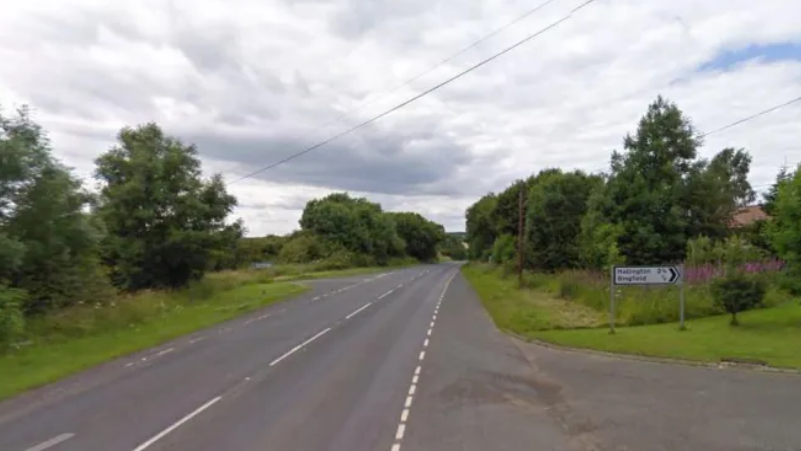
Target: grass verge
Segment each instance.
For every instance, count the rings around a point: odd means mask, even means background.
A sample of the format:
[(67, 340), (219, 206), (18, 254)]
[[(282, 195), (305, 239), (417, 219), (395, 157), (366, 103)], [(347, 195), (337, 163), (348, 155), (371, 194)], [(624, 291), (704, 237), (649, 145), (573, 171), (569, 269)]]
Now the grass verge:
[[(111, 359), (154, 346), (177, 337), (230, 319), (305, 291), (307, 287), (291, 283), (250, 283), (232, 288), (219, 290), (231, 284), (241, 283), (228, 274), (214, 276), (196, 286), (180, 292), (145, 292), (119, 300), (111, 305), (99, 307), (95, 306), (72, 309), (57, 316), (49, 316), (29, 324), (29, 345), (0, 355), (0, 400), (23, 391), (48, 383)], [(240, 275), (241, 280), (255, 276)]]
[(678, 331), (677, 324), (666, 324), (620, 328), (611, 336), (606, 329), (581, 330), (537, 331), (526, 335), (564, 346), (640, 355), (715, 362), (729, 358), (759, 360), (776, 367), (801, 368), (801, 354), (797, 345), (801, 342), (801, 307), (796, 302), (777, 307), (746, 312), (739, 315), (742, 325), (735, 327), (730, 326), (728, 315), (698, 319), (689, 323), (686, 331)]
[(695, 319), (688, 323), (688, 331), (679, 331), (676, 323), (640, 326), (620, 327), (613, 336), (608, 333), (605, 315), (579, 301), (559, 299), (553, 294), (546, 291), (548, 281), (525, 281), (539, 288), (518, 290), (515, 277), (503, 278), (500, 272), (485, 266), (469, 265), (462, 268), (463, 273), (481, 298), (483, 304), (499, 328), (525, 337), (538, 339), (565, 346), (639, 355), (714, 362), (729, 358), (759, 360), (776, 367), (801, 368), (801, 352), (797, 351), (801, 339), (801, 306), (795, 301), (769, 308), (760, 309), (740, 314), (741, 326), (731, 327), (727, 315)]

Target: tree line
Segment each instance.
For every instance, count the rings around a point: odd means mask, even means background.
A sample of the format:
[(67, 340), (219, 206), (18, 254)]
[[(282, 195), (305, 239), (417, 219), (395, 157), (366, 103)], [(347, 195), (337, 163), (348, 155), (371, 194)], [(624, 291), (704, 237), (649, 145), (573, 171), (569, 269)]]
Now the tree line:
[(300, 230), (285, 237), (244, 238), (245, 228), (241, 220), (229, 220), (238, 200), (228, 192), (220, 174), (204, 177), (196, 147), (166, 134), (155, 122), (121, 129), (113, 146), (95, 160), (96, 190), (91, 190), (53, 155), (50, 141), (42, 127), (33, 121), (26, 106), (7, 116), (0, 109), (0, 331), (11, 330), (26, 317), (81, 304), (102, 304), (121, 291), (179, 288), (201, 278), (208, 271), (238, 268), (272, 255), (280, 262), (297, 263), (319, 262), (332, 268), (360, 265), (386, 265), (398, 259), (434, 260), (445, 237), (443, 227), (413, 212), (384, 212), (379, 204), (340, 193), (310, 201), (303, 212)]
[(732, 214), (757, 200), (748, 178), (752, 157), (744, 148), (724, 148), (709, 159), (698, 157), (703, 138), (690, 119), (676, 104), (660, 96), (648, 107), (635, 132), (624, 137), (623, 150), (612, 152), (609, 172), (598, 174), (550, 168), (512, 184), (500, 193), (488, 193), (466, 210), (466, 230), (470, 259), (512, 264), (516, 259), (519, 228), (519, 197), (522, 191), (524, 199), (524, 264), (526, 269), (550, 272), (571, 269), (604, 269), (614, 264), (650, 264), (677, 263), (686, 260), (689, 244), (698, 239), (722, 242), (738, 234), (744, 246), (781, 257), (790, 263), (801, 263), (801, 213), (801, 174), (784, 170), (767, 196), (764, 208), (773, 219), (738, 229), (731, 228)]

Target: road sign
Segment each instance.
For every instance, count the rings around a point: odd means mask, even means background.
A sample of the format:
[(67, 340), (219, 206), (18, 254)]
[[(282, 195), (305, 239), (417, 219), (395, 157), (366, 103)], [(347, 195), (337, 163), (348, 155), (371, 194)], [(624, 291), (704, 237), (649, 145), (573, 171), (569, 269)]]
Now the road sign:
[(619, 267), (615, 266), (613, 274), (613, 283), (616, 285), (667, 285), (680, 283), (682, 279), (682, 271), (676, 266), (651, 266)]
[(683, 273), (683, 265), (677, 266), (614, 266), (611, 271), (610, 302), (609, 320), (610, 326), (610, 333), (615, 333), (615, 319), (616, 315), (615, 306), (615, 295), (616, 291), (615, 286), (658, 285), (679, 285), (680, 330), (685, 330), (685, 325), (684, 323), (685, 311)]

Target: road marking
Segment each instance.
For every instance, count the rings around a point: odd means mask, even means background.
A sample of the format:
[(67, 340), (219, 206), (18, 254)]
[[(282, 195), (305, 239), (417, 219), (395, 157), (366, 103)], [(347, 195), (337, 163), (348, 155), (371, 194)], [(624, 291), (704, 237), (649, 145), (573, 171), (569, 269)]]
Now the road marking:
[[(390, 451), (400, 451), (401, 447), (401, 442), (404, 436), (410, 413), (410, 410), (419, 380), (419, 376), (421, 372), (422, 362), (425, 357), (426, 349), (430, 342), (429, 338), (425, 338), (423, 344), (423, 350), (420, 351), (419, 358), (420, 363), (416, 366), (402, 412), (396, 433), (395, 440), (391, 447)], [(448, 280), (445, 285), (433, 314), (431, 323), (426, 333), (427, 337), (431, 335), (435, 322), (440, 304), (448, 288), (456, 273), (454, 273)]]
[(176, 349), (174, 348), (168, 348), (157, 353), (156, 356), (162, 356), (174, 351)]
[(196, 337), (198, 338), (194, 338), (189, 341), (189, 344), (193, 344), (203, 340), (206, 338), (204, 337)]
[(312, 301), (316, 301), (319, 300), (319, 296), (312, 298)]
[(397, 286), (398, 289), (402, 288), (404, 284), (402, 283)]
[(24, 451), (43, 451), (54, 446), (59, 444), (75, 436), (75, 434), (71, 433), (64, 433), (39, 444), (35, 446), (29, 448)]
[(266, 315), (262, 315), (257, 318), (258, 320), (262, 320), (265, 319), (271, 315), (269, 314), (264, 314)]
[(125, 367), (130, 367), (134, 365), (134, 363), (132, 362), (130, 362), (126, 364)]
[(373, 302), (368, 302), (368, 303), (354, 311), (348, 315), (347, 314), (346, 319), (350, 319), (351, 318), (370, 306), (372, 303)]
[(394, 291), (394, 289), (393, 289), (379, 296), (377, 299), (380, 300), (393, 293)]
[(299, 345), (296, 346), (287, 352), (270, 363), (269, 366), (273, 366), (280, 362), (294, 353), (298, 351), (312, 342), (323, 335), (329, 332), (331, 329), (330, 327), (315, 335)]
[(143, 451), (159, 440), (167, 435), (176, 429), (216, 403), (222, 399), (218, 396), (195, 410), (147, 441), (138, 446), (134, 451)]

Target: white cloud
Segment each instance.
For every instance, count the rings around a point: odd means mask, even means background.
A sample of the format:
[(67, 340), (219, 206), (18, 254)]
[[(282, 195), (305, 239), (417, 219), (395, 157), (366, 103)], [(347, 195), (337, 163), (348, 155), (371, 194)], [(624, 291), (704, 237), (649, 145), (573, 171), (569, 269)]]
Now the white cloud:
[[(418, 93), (562, 17), (582, 1), (556, 0), (530, 17), (391, 95), (378, 96), (533, 7), (529, 2), (481, 0), (463, 2), (351, 0), (317, 1), (196, 0), (113, 2), (68, 0), (20, 3), (0, 0), (0, 100), (4, 105), (31, 102), (38, 120), (50, 131), (57, 155), (84, 177), (91, 175), (93, 159), (110, 146), (119, 127), (155, 120), (171, 132), (197, 143), (207, 171), (223, 171), (231, 180), (348, 128)], [(647, 104), (661, 93), (677, 103), (706, 132), (801, 94), (801, 60), (754, 60), (718, 72), (696, 70), (722, 52), (754, 45), (801, 42), (801, 4), (795, 0), (729, 1), (652, 0), (597, 0), (551, 31), (411, 105), (325, 147), (257, 177), (230, 186), (242, 205), (238, 212), (254, 235), (295, 229), (304, 201), (338, 189), (349, 189), (383, 203), (388, 210), (414, 209), (459, 231), (465, 207), (485, 191), (501, 189), (512, 181), (550, 165), (595, 170), (606, 167), (611, 149), (618, 148), (625, 133), (634, 129)], [(747, 147), (754, 156), (752, 183), (760, 188), (771, 181), (781, 163), (801, 163), (801, 103), (707, 138), (705, 157), (726, 146)], [(374, 102), (323, 130), (317, 128), (366, 101)]]

